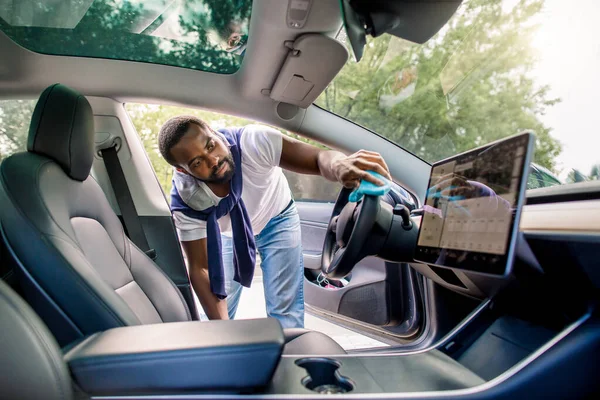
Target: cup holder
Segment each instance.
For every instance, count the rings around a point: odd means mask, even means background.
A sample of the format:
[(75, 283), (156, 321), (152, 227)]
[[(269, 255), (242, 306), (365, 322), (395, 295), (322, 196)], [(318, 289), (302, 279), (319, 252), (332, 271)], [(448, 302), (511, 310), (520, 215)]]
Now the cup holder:
[(296, 361), (295, 364), (307, 370), (308, 375), (302, 379), (302, 384), (308, 389), (321, 394), (336, 394), (349, 392), (353, 390), (354, 386), (352, 382), (347, 378), (340, 375), (338, 368), (342, 365), (337, 361), (326, 358), (304, 358)]

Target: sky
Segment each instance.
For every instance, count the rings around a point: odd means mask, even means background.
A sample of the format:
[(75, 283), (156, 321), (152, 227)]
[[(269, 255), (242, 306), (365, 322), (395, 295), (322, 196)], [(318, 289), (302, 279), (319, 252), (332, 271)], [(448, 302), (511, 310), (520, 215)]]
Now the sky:
[(551, 88), (550, 96), (560, 98), (561, 102), (549, 108), (542, 118), (543, 122), (552, 129), (551, 135), (562, 143), (563, 149), (557, 160), (557, 170), (562, 170), (559, 176), (564, 178), (571, 168), (575, 168), (588, 175), (592, 166), (600, 161), (600, 23), (597, 18), (600, 14), (600, 1), (596, 0), (546, 0), (544, 9), (540, 16), (541, 26), (532, 44), (539, 52), (540, 60), (533, 72), (536, 80), (539, 84), (548, 84)]

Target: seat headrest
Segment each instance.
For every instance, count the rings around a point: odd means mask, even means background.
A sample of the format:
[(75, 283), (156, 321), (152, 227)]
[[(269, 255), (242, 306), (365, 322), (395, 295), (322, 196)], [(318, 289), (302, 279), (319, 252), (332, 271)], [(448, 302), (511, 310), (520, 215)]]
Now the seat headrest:
[(72, 179), (84, 181), (89, 175), (93, 161), (94, 145), (94, 135), (93, 112), (87, 99), (79, 93), (61, 84), (54, 84), (46, 89), (41, 95), (34, 110), (28, 136), (27, 150), (50, 158), (57, 162)]

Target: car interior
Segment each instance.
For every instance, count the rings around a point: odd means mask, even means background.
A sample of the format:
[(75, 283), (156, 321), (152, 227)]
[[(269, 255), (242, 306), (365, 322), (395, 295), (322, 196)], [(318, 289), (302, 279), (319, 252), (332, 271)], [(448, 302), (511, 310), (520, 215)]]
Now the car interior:
[[(20, 147), (5, 156), (6, 139), (1, 138), (0, 191), (0, 313), (2, 323), (0, 389), (1, 399), (326, 398), (335, 395), (351, 398), (589, 398), (600, 391), (600, 321), (597, 310), (600, 276), (597, 266), (600, 242), (600, 185), (563, 185), (542, 166), (533, 165), (540, 134), (520, 125), (511, 137), (499, 137), (430, 161), (381, 135), (315, 104), (348, 62), (370, 62), (370, 39), (388, 35), (418, 44), (430, 44), (469, 0), (376, 1), (356, 0), (251, 0), (209, 1), (52, 0), (42, 1), (0, 1), (0, 100), (36, 101)], [(125, 104), (130, 103), (157, 104), (215, 111), (267, 124), (348, 154), (364, 149), (381, 153), (393, 178), (388, 194), (349, 201), (351, 189), (341, 188), (335, 201), (295, 200), (301, 220), (306, 313), (385, 342), (388, 346), (348, 351), (327, 334), (309, 329), (285, 329), (273, 318), (201, 321), (165, 191)], [(2, 122), (12, 116), (1, 111), (0, 133), (13, 141), (20, 127)], [(532, 176), (558, 183), (532, 190)], [(201, 28), (207, 10), (211, 13), (215, 29)], [(197, 33), (201, 30), (226, 50), (211, 45)], [(457, 186), (471, 190), (462, 196), (449, 195)]]

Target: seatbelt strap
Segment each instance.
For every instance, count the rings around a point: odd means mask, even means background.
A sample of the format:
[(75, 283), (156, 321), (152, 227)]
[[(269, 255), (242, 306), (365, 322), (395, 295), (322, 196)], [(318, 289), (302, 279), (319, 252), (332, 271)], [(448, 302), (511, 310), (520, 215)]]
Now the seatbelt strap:
[(109, 178), (123, 218), (124, 226), (130, 240), (153, 260), (156, 258), (156, 251), (150, 248), (143, 230), (141, 222), (133, 201), (122, 167), (117, 154), (116, 146), (112, 146), (101, 150), (102, 155)]

